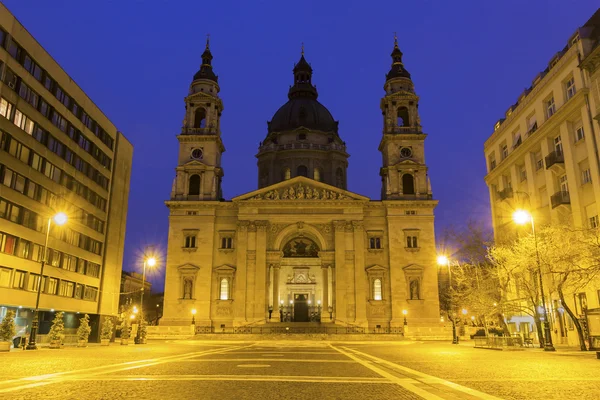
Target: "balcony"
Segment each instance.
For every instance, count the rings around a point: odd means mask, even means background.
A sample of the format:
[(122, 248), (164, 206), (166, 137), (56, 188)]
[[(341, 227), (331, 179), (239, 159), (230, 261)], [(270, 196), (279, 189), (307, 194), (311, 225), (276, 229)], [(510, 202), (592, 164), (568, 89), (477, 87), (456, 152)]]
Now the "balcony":
[(204, 128), (195, 128), (183, 127), (182, 130), (182, 134), (187, 135), (206, 135), (217, 134), (217, 130), (212, 127)]
[(551, 202), (552, 208), (555, 208), (562, 205), (570, 205), (570, 199), (569, 192), (567, 191), (560, 191), (551, 196)]
[(347, 146), (333, 143), (327, 144), (318, 144), (302, 142), (293, 142), (295, 143), (280, 144), (276, 144), (272, 143), (260, 146), (259, 149), (259, 153), (267, 152), (271, 151), (290, 150), (310, 150), (333, 151), (346, 152), (346, 147)]
[(414, 127), (416, 126), (410, 126), (406, 127), (402, 126), (392, 126), (386, 128), (385, 131), (386, 134), (422, 134), (421, 128), (420, 126)]
[(511, 187), (507, 187), (507, 188), (497, 192), (497, 197), (498, 195), (499, 200), (503, 200), (514, 197), (513, 196), (513, 190)]
[(545, 157), (546, 169), (550, 169), (552, 171), (556, 173), (564, 173), (564, 156), (562, 152), (555, 150)]

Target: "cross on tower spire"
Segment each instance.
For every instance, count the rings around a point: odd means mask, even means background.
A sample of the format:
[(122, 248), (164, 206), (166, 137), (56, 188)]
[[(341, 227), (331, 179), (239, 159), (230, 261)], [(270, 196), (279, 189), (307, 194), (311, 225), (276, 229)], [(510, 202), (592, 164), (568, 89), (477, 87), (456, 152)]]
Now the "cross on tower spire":
[(206, 46), (207, 51), (209, 48), (210, 33), (207, 33)]

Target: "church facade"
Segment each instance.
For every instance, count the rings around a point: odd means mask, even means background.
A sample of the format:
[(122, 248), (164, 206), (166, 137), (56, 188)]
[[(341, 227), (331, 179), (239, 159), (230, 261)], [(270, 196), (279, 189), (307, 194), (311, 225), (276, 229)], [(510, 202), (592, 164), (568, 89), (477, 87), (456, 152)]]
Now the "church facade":
[(312, 82), (312, 69), (303, 55), (293, 69), (294, 81), (288, 92), (289, 101), (280, 108), (268, 123), (268, 131), (258, 150), (258, 189), (226, 201), (221, 196), (222, 173), (221, 157), (225, 150), (219, 124), (224, 104), (219, 97), (218, 78), (212, 70), (212, 55), (207, 41), (200, 69), (194, 76), (186, 101), (185, 118), (179, 140), (179, 158), (170, 200), (165, 203), (170, 210), (163, 325), (190, 325), (193, 311), (196, 327), (228, 328), (285, 321), (292, 323), (318, 320), (336, 325), (403, 329), (407, 324), (424, 333), (436, 331), (440, 326), (434, 223), (434, 211), (437, 201), (433, 199), (424, 152), (425, 135), (422, 131), (418, 111), (418, 97), (396, 41), (392, 54), (392, 64), (384, 85), (385, 93), (380, 103), (383, 116), (383, 128), (379, 149), (382, 153), (381, 180), (381, 200), (373, 200), (347, 190), (348, 153), (338, 131), (338, 123), (324, 105), (318, 102), (318, 93)]

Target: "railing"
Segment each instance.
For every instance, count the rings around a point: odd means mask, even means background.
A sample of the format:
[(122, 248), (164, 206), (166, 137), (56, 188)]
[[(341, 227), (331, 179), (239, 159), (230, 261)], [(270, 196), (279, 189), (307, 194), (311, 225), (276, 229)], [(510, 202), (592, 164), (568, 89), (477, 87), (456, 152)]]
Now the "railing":
[(293, 150), (298, 149), (315, 150), (332, 151), (330, 150), (346, 152), (346, 146), (332, 143), (326, 145), (320, 144), (306, 143), (294, 142), (296, 143), (278, 144), (272, 144), (264, 145), (259, 147), (259, 152), (273, 151), (280, 150)]
[(513, 196), (513, 189), (509, 187), (497, 192), (497, 194), (500, 200), (504, 200), (508, 198), (512, 198)]
[(183, 127), (182, 130), (182, 134), (195, 135), (203, 135), (216, 134), (217, 132), (215, 128), (214, 127), (202, 128), (191, 128)]
[(319, 326), (315, 327), (297, 326), (289, 325), (291, 326), (262, 326), (230, 327), (222, 328), (206, 326), (196, 326), (196, 334), (403, 334), (403, 328), (375, 328), (371, 329), (362, 327), (341, 327)]
[(497, 349), (508, 348), (523, 347), (523, 338), (519, 336), (520, 337), (494, 336), (474, 336), (475, 348), (484, 348)]
[(551, 200), (552, 208), (555, 208), (561, 205), (568, 204), (570, 204), (570, 199), (569, 192), (567, 191), (560, 191), (551, 196)]
[(553, 165), (559, 163), (564, 163), (564, 156), (562, 152), (561, 151), (557, 151), (555, 150), (545, 157), (546, 167), (546, 169), (548, 169)]
[(413, 127), (415, 126), (407, 127), (394, 126), (386, 128), (386, 133), (393, 134), (422, 134), (421, 127)]

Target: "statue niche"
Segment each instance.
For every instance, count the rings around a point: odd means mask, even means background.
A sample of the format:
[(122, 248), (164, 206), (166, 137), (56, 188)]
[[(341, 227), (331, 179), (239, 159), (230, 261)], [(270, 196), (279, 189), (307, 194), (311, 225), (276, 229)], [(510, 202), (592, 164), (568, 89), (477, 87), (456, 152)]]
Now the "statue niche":
[(288, 258), (303, 257), (317, 257), (318, 255), (319, 249), (315, 242), (309, 239), (305, 238), (296, 238), (289, 241), (283, 248), (283, 256)]

